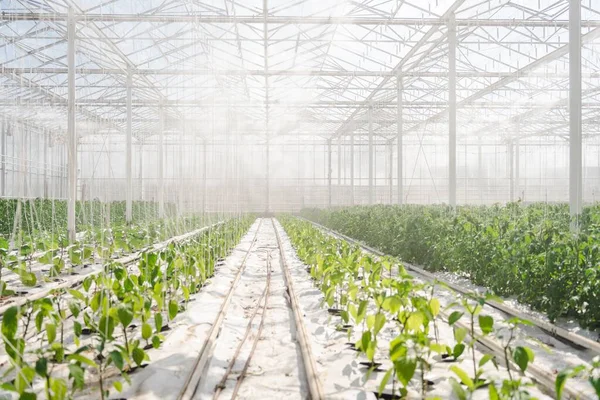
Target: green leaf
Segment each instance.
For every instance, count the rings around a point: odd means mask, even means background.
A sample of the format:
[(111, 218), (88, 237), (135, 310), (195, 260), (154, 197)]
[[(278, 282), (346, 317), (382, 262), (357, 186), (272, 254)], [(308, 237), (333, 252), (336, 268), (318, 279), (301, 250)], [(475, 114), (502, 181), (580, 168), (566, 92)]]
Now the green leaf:
[(408, 357), (403, 357), (394, 362), (394, 369), (396, 373), (398, 380), (402, 383), (404, 387), (407, 387), (409, 382), (413, 378), (416, 368), (417, 363), (416, 359)]
[(143, 323), (141, 331), (142, 332), (142, 336), (144, 340), (148, 340), (152, 335), (152, 327), (147, 323)]
[(381, 395), (385, 389), (385, 388), (389, 381), (394, 371), (393, 367), (392, 369), (391, 367), (385, 374), (381, 381), (379, 385), (378, 392), (380, 398), (381, 396)]
[(160, 347), (161, 341), (159, 337), (160, 336), (154, 335), (152, 338), (152, 342), (153, 348), (158, 349)]
[(424, 317), (423, 313), (419, 312), (414, 312), (412, 313), (411, 313), (406, 323), (406, 327), (410, 330), (415, 331), (420, 331), (422, 326), (423, 326), (424, 321)]
[(590, 376), (589, 381), (590, 385), (591, 384), (595, 391), (597, 396), (600, 398), (600, 379)]
[(375, 315), (374, 332), (374, 334), (377, 335), (385, 325), (386, 319), (385, 315), (383, 313), (379, 313)]
[(455, 311), (451, 313), (448, 319), (448, 324), (452, 326), (455, 323), (462, 317), (464, 313), (463, 312)]
[(490, 361), (494, 359), (495, 356), (490, 354), (485, 354), (480, 360), (478, 365), (481, 367), (483, 366)]
[(361, 323), (364, 318), (366, 314), (368, 303), (366, 300), (362, 300), (359, 304), (359, 306), (356, 321), (355, 321), (357, 325)]
[(174, 300), (170, 300), (168, 305), (169, 319), (170, 320), (174, 319), (177, 315), (179, 310), (179, 307), (176, 301)]
[(82, 333), (82, 325), (78, 321), (74, 321), (73, 324), (73, 330), (76, 337), (80, 337)]
[(100, 319), (98, 326), (98, 330), (103, 337), (107, 340), (111, 340), (112, 339), (112, 335), (114, 331), (114, 319), (110, 316), (102, 316)]
[(456, 328), (455, 326), (454, 331), (454, 336), (457, 343), (459, 343), (463, 342), (468, 332), (465, 328)]
[(118, 308), (118, 317), (122, 325), (126, 328), (130, 325), (132, 321), (134, 316), (131, 307), (126, 305), (123, 305)]
[(74, 364), (69, 364), (68, 368), (69, 370), (69, 377), (74, 380), (73, 381), (73, 387), (75, 388), (82, 389), (84, 386), (84, 370), (81, 366)]
[(37, 278), (35, 274), (27, 271), (23, 269), (19, 273), (21, 281), (25, 286), (32, 287), (36, 285), (37, 283)]
[(47, 359), (44, 357), (37, 359), (35, 366), (35, 370), (37, 374), (43, 378), (46, 378), (48, 370), (47, 369)]
[(75, 298), (80, 301), (85, 303), (86, 301), (86, 296), (78, 290), (72, 289), (68, 289), (68, 293)]
[(97, 368), (98, 367), (96, 363), (92, 360), (78, 353), (73, 353), (66, 357), (70, 361), (74, 361), (83, 364), (87, 365), (93, 368)]
[(157, 333), (160, 333), (161, 330), (163, 325), (163, 318), (161, 313), (156, 313), (154, 316), (155, 324), (155, 328)]
[[(37, 395), (34, 393), (27, 392), (23, 392), (19, 397), (19, 400), (35, 400), (37, 399)], [(57, 397), (56, 397), (54, 398), (59, 398)]]
[(50, 382), (52, 383), (50, 385), (52, 393), (54, 394), (53, 399), (60, 400), (66, 399), (68, 390), (66, 383), (63, 379), (57, 379), (51, 378)]
[(36, 373), (34, 369), (28, 366), (21, 367), (20, 373), (15, 375), (15, 386), (18, 392), (23, 393), (28, 388), (29, 388), (34, 378)]
[(461, 343), (459, 343), (455, 345), (453, 349), (453, 354), (454, 359), (458, 359), (463, 353), (466, 347), (465, 344)]
[(71, 312), (74, 318), (77, 318), (79, 315), (80, 311), (80, 307), (78, 303), (74, 301), (70, 301), (69, 304), (69, 309)]
[(437, 343), (431, 343), (429, 346), (430, 350), (435, 353), (442, 354), (446, 352), (447, 348), (445, 345)]
[(2, 332), (3, 336), (10, 339), (14, 338), (17, 332), (18, 326), (19, 311), (18, 307), (14, 306), (6, 310), (2, 317)]
[(371, 341), (371, 332), (369, 331), (364, 331), (362, 334), (360, 342), (359, 341), (360, 345), (359, 347), (364, 353), (368, 348), (369, 344)]
[(450, 367), (450, 370), (456, 374), (464, 385), (468, 387), (470, 390), (474, 390), (475, 386), (473, 381), (464, 370), (455, 365), (454, 365)]
[(530, 361), (528, 352), (525, 347), (519, 346), (517, 347), (516, 347), (513, 353), (513, 358), (517, 365), (518, 365), (522, 372), (525, 372)]
[(489, 385), (488, 395), (489, 393), (489, 400), (499, 400), (499, 395), (497, 389), (493, 383)]
[(115, 381), (114, 383), (113, 381), (113, 386), (117, 392), (121, 393), (123, 389), (122, 383), (119, 381)]
[(494, 322), (493, 317), (492, 317), (488, 315), (479, 315), (479, 324), (480, 328), (484, 334), (488, 334), (492, 332), (493, 330), (493, 326)]
[(117, 351), (118, 350), (114, 350), (110, 352), (110, 357), (115, 366), (120, 370), (123, 370), (124, 364), (123, 356), (122, 356), (121, 352)]
[(436, 298), (432, 298), (429, 303), (429, 307), (434, 318), (435, 317), (439, 314), (440, 308), (440, 303), (438, 299)]
[(47, 334), (48, 343), (52, 343), (55, 341), (56, 337), (56, 325), (52, 323), (47, 323), (45, 326)]
[(560, 372), (559, 373), (556, 378), (555, 383), (556, 398), (557, 400), (561, 400), (565, 384), (568, 378), (570, 377), (569, 370), (564, 370)]
[(133, 350), (132, 355), (133, 359), (138, 366), (141, 366), (143, 361), (145, 357), (145, 353), (141, 348), (137, 347), (134, 349)]

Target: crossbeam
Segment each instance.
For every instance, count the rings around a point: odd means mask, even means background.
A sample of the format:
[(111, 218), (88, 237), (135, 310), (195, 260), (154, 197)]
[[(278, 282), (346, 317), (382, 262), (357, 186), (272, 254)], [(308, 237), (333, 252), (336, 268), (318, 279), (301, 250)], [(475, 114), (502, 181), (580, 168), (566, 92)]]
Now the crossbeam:
[[(79, 22), (91, 21), (96, 22), (137, 22), (162, 23), (225, 24), (253, 24), (298, 25), (376, 25), (420, 27), (427, 26), (445, 26), (449, 23), (447, 18), (404, 18), (329, 16), (276, 16), (250, 15), (246, 16), (232, 15), (192, 15), (146, 14), (112, 14), (108, 13), (96, 14), (89, 14), (76, 14), (75, 19)], [(456, 26), (461, 27), (545, 27), (568, 28), (570, 20), (514, 19), (469, 19), (455, 19)], [(64, 13), (1, 13), (0, 20), (8, 21), (66, 21), (68, 15)], [(600, 27), (600, 20), (582, 21), (581, 27)]]

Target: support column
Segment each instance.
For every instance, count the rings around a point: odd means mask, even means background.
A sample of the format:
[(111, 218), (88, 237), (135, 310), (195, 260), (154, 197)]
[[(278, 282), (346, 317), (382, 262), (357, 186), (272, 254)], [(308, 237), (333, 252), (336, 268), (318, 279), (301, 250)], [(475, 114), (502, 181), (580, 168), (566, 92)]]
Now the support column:
[(42, 134), (43, 136), (43, 186), (42, 184), (43, 198), (48, 200), (48, 159), (49, 135), (45, 130)]
[[(570, 85), (569, 94), (569, 124), (570, 128), (569, 143), (569, 163), (570, 167), (569, 182), (569, 195), (570, 213), (572, 217), (579, 215), (582, 211), (582, 116), (581, 111), (582, 101), (581, 78), (581, 0), (569, 0), (569, 81)], [(573, 225), (574, 228), (578, 228), (578, 220)]]
[[(338, 189), (341, 185), (341, 168), (342, 164), (341, 149), (342, 136), (340, 136), (339, 138), (338, 136), (337, 151), (337, 183)], [(339, 193), (339, 188), (338, 191)]]
[(393, 140), (389, 142), (389, 163), (388, 167), (389, 179), (389, 204), (392, 204), (393, 196)]
[(448, 39), (449, 51), (448, 55), (449, 69), (449, 78), (448, 82), (449, 86), (449, 202), (450, 206), (456, 206), (456, 189), (457, 183), (456, 160), (456, 28), (453, 13), (450, 17), (448, 28)]
[(509, 201), (514, 202), (515, 187), (514, 182), (514, 166), (513, 143), (512, 141), (507, 144), (507, 156), (509, 169), (508, 173), (509, 177)]
[(206, 138), (203, 142), (203, 157), (202, 183), (203, 187), (202, 192), (202, 209), (203, 213), (206, 213), (207, 207), (206, 201), (207, 199), (207, 149)]
[(397, 160), (398, 204), (403, 205), (403, 91), (403, 78), (399, 75), (397, 78)]
[(517, 198), (517, 199), (521, 199), (520, 192), (520, 147), (519, 140), (515, 141), (514, 155), (515, 163), (514, 162), (515, 174), (515, 191)]
[(139, 200), (143, 201), (144, 199), (143, 168), (143, 155), (144, 153), (143, 142), (139, 141), (139, 167), (138, 176), (140, 192), (139, 195)]
[(369, 205), (372, 205), (374, 202), (374, 153), (373, 139), (372, 108), (371, 104), (368, 109), (368, 129), (369, 133), (368, 140), (368, 153), (369, 173), (368, 178), (369, 192), (368, 196), (369, 200)]
[(76, 208), (77, 186), (77, 136), (75, 122), (75, 47), (76, 25), (72, 7), (69, 7), (67, 28), (68, 44), (67, 50), (68, 76), (68, 172), (68, 194), (67, 198), (68, 202), (68, 237), (70, 242), (74, 242), (76, 238)]
[(164, 110), (162, 106), (159, 109), (159, 118), (160, 122), (159, 131), (159, 136), (157, 153), (158, 159), (158, 202), (159, 218), (165, 218), (164, 189), (164, 133), (165, 125)]
[[(266, 212), (269, 213), (270, 211), (270, 138), (268, 133), (267, 131), (266, 144)], [(268, 121), (267, 124), (268, 126)]]
[(199, 153), (198, 136), (194, 129), (193, 136), (192, 149), (189, 153), (192, 160), (192, 170), (191, 174), (188, 174), (189, 178), (187, 185), (189, 189), (188, 196), (188, 200), (190, 205), (195, 213), (197, 212), (197, 204), (196, 200), (198, 197), (197, 185), (195, 183), (200, 175), (198, 165), (199, 167), (198, 158)]
[(478, 184), (477, 184), (479, 196), (479, 203), (483, 205), (483, 193), (484, 185), (483, 181), (484, 181), (483, 175), (482, 148), (482, 138), (480, 134), (478, 137)]
[(6, 140), (8, 125), (8, 121), (3, 120), (0, 133), (1, 136), (0, 141), (0, 170), (1, 168), (0, 177), (0, 196), (4, 197), (6, 193)]
[(327, 171), (328, 191), (328, 207), (332, 207), (332, 161), (331, 140), (330, 138), (327, 142), (327, 155), (328, 153), (327, 162)]
[(351, 132), (350, 149), (350, 175), (351, 197), (351, 205), (355, 205), (355, 197), (354, 176), (355, 171), (354, 165), (355, 157), (354, 150), (354, 132)]
[(184, 120), (184, 125), (181, 132), (180, 141), (178, 148), (178, 157), (176, 157), (178, 164), (178, 179), (174, 180), (177, 182), (177, 194), (178, 198), (177, 211), (177, 216), (179, 217), (183, 215), (184, 203), (185, 182), (183, 170), (184, 147), (183, 142), (185, 139), (186, 129), (186, 125)]
[(131, 225), (132, 221), (133, 184), (132, 167), (132, 103), (132, 75), (129, 70), (127, 75), (126, 102), (126, 116), (127, 120), (126, 127), (126, 223)]

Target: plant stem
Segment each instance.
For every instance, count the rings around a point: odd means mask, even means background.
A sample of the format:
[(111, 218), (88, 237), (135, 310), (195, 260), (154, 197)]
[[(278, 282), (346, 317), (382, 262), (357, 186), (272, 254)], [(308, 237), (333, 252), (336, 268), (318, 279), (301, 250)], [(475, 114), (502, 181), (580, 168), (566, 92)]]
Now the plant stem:
[(474, 324), (474, 313), (471, 313), (471, 333), (472, 337), (471, 344), (472, 359), (473, 363), (473, 371), (474, 373), (473, 378), (476, 379), (477, 373), (476, 365), (475, 352), (475, 347), (474, 347), (476, 339), (475, 335)]
[(130, 353), (129, 350), (128, 340), (126, 331), (126, 327), (124, 325), (123, 327), (123, 331), (125, 342), (125, 347), (128, 355), (128, 357)]
[(511, 334), (508, 341), (506, 346), (504, 348), (505, 363), (506, 363), (507, 370), (509, 377), (509, 378), (512, 382), (513, 380), (510, 367), (510, 362), (508, 356), (508, 350), (511, 342), (513, 338), (513, 333), (514, 333), (513, 329), (510, 329)]

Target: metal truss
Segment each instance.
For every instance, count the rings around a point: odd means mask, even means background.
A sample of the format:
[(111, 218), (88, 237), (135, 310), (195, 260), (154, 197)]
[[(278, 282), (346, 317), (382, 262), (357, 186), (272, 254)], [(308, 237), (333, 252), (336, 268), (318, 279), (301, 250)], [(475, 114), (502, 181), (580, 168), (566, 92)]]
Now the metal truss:
[[(519, 144), (533, 137), (570, 141), (572, 213), (580, 210), (581, 143), (598, 135), (600, 115), (600, 2), (593, 0), (343, 0), (188, 0), (132, 2), (128, 0), (101, 0), (81, 2), (74, 0), (0, 0), (0, 113), (6, 119), (49, 134), (56, 141), (69, 142), (69, 151), (76, 151), (77, 141), (96, 136), (119, 135), (127, 139), (128, 175), (131, 180), (131, 142), (166, 144), (200, 140), (217, 142), (233, 135), (258, 135), (267, 145), (266, 161), (268, 170), (270, 141), (320, 140), (329, 148), (342, 141), (367, 143), (371, 162), (375, 143), (395, 144), (400, 160), (403, 140), (414, 142), (427, 135), (449, 146), (449, 203), (456, 201), (456, 142)], [(373, 170), (369, 162), (369, 182), (372, 187)], [(398, 162), (398, 177), (403, 174)]]

